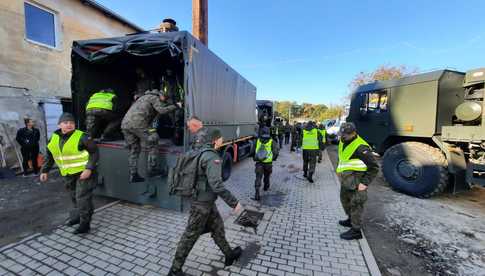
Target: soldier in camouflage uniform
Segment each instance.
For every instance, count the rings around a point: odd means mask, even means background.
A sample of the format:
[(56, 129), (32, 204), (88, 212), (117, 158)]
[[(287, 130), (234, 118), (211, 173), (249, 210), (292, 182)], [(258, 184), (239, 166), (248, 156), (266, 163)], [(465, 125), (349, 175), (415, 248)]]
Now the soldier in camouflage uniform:
[(361, 228), (362, 224), (362, 215), (365, 203), (367, 199), (367, 186), (373, 181), (377, 174), (379, 167), (374, 157), (370, 146), (361, 137), (357, 135), (355, 126), (351, 123), (343, 123), (340, 129), (341, 135), (341, 139), (339, 143), (339, 162), (336, 170), (341, 184), (340, 200), (345, 211), (349, 218), (339, 221), (339, 224), (345, 227), (351, 227), (348, 231), (341, 234), (340, 237), (347, 240), (358, 239), (362, 238)]
[(157, 161), (159, 136), (156, 131), (152, 126), (152, 121), (156, 118), (158, 114), (163, 114), (174, 111), (176, 109), (181, 107), (181, 102), (174, 105), (169, 105), (165, 103), (166, 98), (162, 92), (158, 90), (152, 90), (147, 92), (133, 103), (123, 119), (121, 127), (126, 143), (129, 149), (129, 164), (130, 182), (142, 182), (145, 180), (138, 173), (137, 167), (138, 160), (141, 150), (148, 153), (148, 170), (151, 175), (155, 174), (158, 167)]
[[(272, 173), (272, 167), (273, 161), (277, 160), (279, 153), (279, 148), (277, 144), (271, 138), (269, 128), (263, 127), (260, 132), (260, 134), (256, 142), (256, 147), (255, 152), (253, 159), (255, 162), (255, 171), (256, 175), (255, 184), (255, 194), (254, 199), (258, 201), (261, 199), (260, 194), (260, 189), (263, 178), (264, 182), (263, 190), (268, 191), (270, 187), (270, 177)], [(264, 160), (258, 160), (258, 152), (260, 148), (264, 148), (267, 153), (267, 158)]]
[(290, 136), (291, 134), (292, 128), (288, 121), (287, 121), (284, 128), (284, 133), (285, 137), (284, 142), (285, 145), (289, 144), (290, 140)]
[(98, 138), (100, 130), (104, 127), (101, 137), (101, 141), (108, 141), (113, 140), (116, 132), (120, 128), (121, 120), (116, 112), (116, 95), (112, 89), (104, 89), (93, 94), (90, 98), (86, 106), (86, 131), (92, 139)]
[(67, 223), (68, 227), (80, 224), (73, 234), (80, 234), (89, 232), (91, 219), (94, 209), (92, 200), (93, 196), (93, 191), (96, 185), (96, 175), (95, 171), (99, 156), (96, 144), (84, 133), (75, 128), (75, 119), (70, 113), (63, 113), (59, 120), (59, 129), (54, 132), (48, 144), (46, 152), (46, 159), (41, 171), (40, 179), (43, 183), (48, 180), (48, 174), (55, 162), (58, 166), (66, 187), (69, 191), (74, 208), (71, 212), (69, 221)]
[(148, 77), (144, 70), (140, 67), (137, 67), (135, 71), (137, 78), (136, 86), (136, 90), (134, 92), (134, 100), (136, 100), (142, 96), (144, 95), (144, 93), (150, 90), (155, 89), (156, 85), (152, 79)]
[(299, 122), (298, 124), (295, 120), (291, 133), (291, 146), (290, 151), (294, 152), (295, 150), (299, 148), (300, 140), (302, 132), (301, 125)]
[(242, 206), (234, 196), (224, 187), (221, 175), (222, 161), (218, 153), (215, 151), (222, 145), (223, 141), (220, 130), (214, 129), (204, 140), (205, 142), (202, 148), (211, 148), (216, 149), (213, 151), (207, 151), (202, 154), (199, 161), (197, 182), (196, 184), (197, 194), (192, 203), (190, 214), (186, 228), (178, 244), (173, 263), (168, 275), (173, 276), (184, 275), (182, 268), (185, 261), (191, 250), (201, 235), (210, 232), (213, 239), (216, 244), (225, 255), (225, 265), (228, 266), (232, 265), (234, 261), (238, 259), (242, 253), (242, 249), (239, 246), (232, 250), (225, 236), (224, 223), (215, 203), (218, 197), (221, 197), (236, 213), (242, 211)]
[(310, 121), (306, 125), (305, 129), (303, 129), (300, 139), (300, 145), (302, 149), (303, 167), (304, 177), (307, 178), (310, 183), (314, 183), (313, 176), (315, 170), (318, 154), (323, 145), (322, 137), (321, 133), (317, 130), (314, 122)]
[(208, 135), (208, 130), (203, 126), (203, 122), (196, 116), (191, 116), (187, 122), (187, 127), (191, 135), (192, 141), (191, 139), (190, 145), (191, 149), (195, 149), (200, 147), (204, 142), (205, 137)]
[(285, 127), (282, 120), (280, 119), (278, 122), (277, 126), (278, 128), (278, 138), (279, 148), (281, 149), (283, 146), (284, 137), (285, 133)]

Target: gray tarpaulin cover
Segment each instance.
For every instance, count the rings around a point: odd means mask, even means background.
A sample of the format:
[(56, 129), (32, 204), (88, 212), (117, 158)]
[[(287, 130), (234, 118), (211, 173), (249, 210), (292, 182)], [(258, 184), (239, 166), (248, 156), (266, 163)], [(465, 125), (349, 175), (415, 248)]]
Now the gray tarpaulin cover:
[[(128, 54), (136, 56), (148, 56), (166, 53), (176, 56), (182, 53), (185, 61), (184, 84), (188, 116), (195, 115), (203, 119), (207, 125), (229, 126), (246, 125), (239, 130), (251, 136), (257, 122), (256, 113), (256, 88), (213, 53), (204, 45), (187, 32), (158, 33), (145, 33), (112, 38), (77, 41), (73, 42), (73, 55), (77, 55), (92, 63), (106, 64), (123, 54)], [(246, 135), (243, 133), (236, 133), (236, 127), (230, 136), (236, 137)], [(248, 131), (250, 125), (251, 131)]]

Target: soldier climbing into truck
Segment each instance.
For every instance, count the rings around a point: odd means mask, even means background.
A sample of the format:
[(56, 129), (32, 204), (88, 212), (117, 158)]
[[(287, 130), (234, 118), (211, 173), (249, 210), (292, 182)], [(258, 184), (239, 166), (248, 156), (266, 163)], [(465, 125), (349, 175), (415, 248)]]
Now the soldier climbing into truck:
[[(186, 31), (172, 32), (150, 33), (148, 32), (119, 37), (78, 41), (73, 41), (72, 62), (72, 71), (73, 111), (82, 130), (85, 125), (85, 106), (92, 92), (108, 87), (117, 92), (117, 102), (119, 115), (126, 116), (122, 127), (125, 133), (125, 139), (99, 143), (101, 164), (99, 171), (97, 194), (113, 197), (144, 204), (152, 204), (162, 207), (180, 210), (186, 208), (182, 201), (169, 196), (166, 183), (168, 169), (174, 164), (176, 157), (189, 149), (199, 134), (186, 127), (185, 121), (196, 121), (208, 131), (219, 126), (225, 139), (222, 147), (218, 150), (222, 161), (222, 179), (227, 180), (231, 174), (232, 164), (252, 155), (255, 149), (255, 138), (258, 132), (256, 111), (256, 88)], [(139, 161), (135, 158), (138, 154), (137, 143), (139, 136), (152, 139), (149, 153), (140, 150)], [(139, 135), (131, 135), (132, 130), (140, 130)], [(136, 186), (127, 181), (142, 182)], [(132, 119), (128, 117), (141, 117), (142, 121)], [(149, 111), (143, 111), (142, 105), (146, 105)], [(131, 148), (132, 154), (125, 148), (126, 144)], [(155, 112), (154, 104), (161, 108)], [(136, 95), (143, 95), (133, 102)], [(130, 166), (130, 170), (120, 170)], [(155, 116), (160, 110), (163, 114)], [(160, 94), (164, 97), (162, 104)], [(175, 108), (178, 102), (181, 107)]]

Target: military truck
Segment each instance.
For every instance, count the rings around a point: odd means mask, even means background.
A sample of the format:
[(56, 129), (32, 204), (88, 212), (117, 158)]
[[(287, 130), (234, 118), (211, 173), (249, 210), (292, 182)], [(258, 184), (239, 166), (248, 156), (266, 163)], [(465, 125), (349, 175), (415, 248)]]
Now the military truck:
[(464, 73), (450, 70), (442, 70), (386, 81), (378, 81), (358, 87), (352, 96), (350, 111), (347, 121), (354, 122), (360, 135), (368, 141), (382, 157), (382, 171), (385, 178), (394, 189), (410, 195), (426, 198), (443, 192), (447, 187), (453, 192), (459, 192), (473, 185), (485, 186), (485, 116), (484, 99), (485, 67)]
[[(116, 111), (121, 119), (133, 102), (135, 94), (139, 93), (140, 87), (144, 90), (168, 88), (169, 102), (183, 102), (183, 111), (159, 117), (156, 127), (160, 137), (159, 145), (160, 153), (159, 160), (162, 176), (147, 179), (142, 183), (128, 183), (128, 151), (122, 138), (118, 141), (99, 143), (100, 158), (96, 193), (137, 203), (150, 204), (173, 209), (183, 209), (183, 202), (176, 197), (169, 197), (166, 182), (168, 167), (174, 165), (176, 157), (188, 149), (192, 138), (185, 126), (186, 119), (193, 115), (199, 117), (207, 128), (221, 128), (224, 138), (224, 146), (220, 151), (223, 162), (223, 179), (229, 178), (232, 164), (254, 153), (254, 137), (257, 130), (257, 120), (255, 112), (256, 100), (256, 88), (187, 31), (164, 33), (142, 33), (118, 37), (77, 41), (73, 41), (72, 54), (72, 88), (73, 110), (81, 130), (85, 128), (85, 107), (90, 96), (99, 89), (112, 88), (117, 95)], [(146, 176), (146, 163), (142, 153), (139, 164), (140, 175)]]

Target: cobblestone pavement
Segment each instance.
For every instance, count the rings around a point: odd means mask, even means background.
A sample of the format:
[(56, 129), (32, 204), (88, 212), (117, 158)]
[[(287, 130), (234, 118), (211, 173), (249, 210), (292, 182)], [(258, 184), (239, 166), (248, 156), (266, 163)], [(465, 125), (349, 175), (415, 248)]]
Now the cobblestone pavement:
[[(261, 204), (250, 199), (254, 192), (254, 163), (249, 159), (235, 165), (231, 179), (225, 184), (243, 203), (245, 207), (260, 210), (266, 214), (256, 234), (250, 229), (245, 229), (232, 223), (235, 218), (223, 201), (218, 203), (226, 225), (226, 234), (232, 246), (241, 245), (245, 252), (239, 262), (231, 267), (224, 268), (222, 254), (208, 235), (203, 236), (192, 251), (184, 267), (186, 274), (194, 275), (371, 275), (359, 241), (342, 241), (338, 235), (346, 229), (336, 224), (337, 220), (345, 216), (339, 202), (337, 181), (326, 153), (323, 163), (318, 164), (314, 185), (301, 178), (301, 154), (289, 154), (286, 147), (275, 163), (270, 191), (263, 193)], [(0, 275), (167, 275), (177, 242), (185, 226), (187, 214), (125, 203), (120, 203), (97, 212), (94, 216), (91, 233), (82, 237), (71, 234), (72, 228), (63, 226), (46, 235), (38, 236), (2, 249), (0, 253)]]

